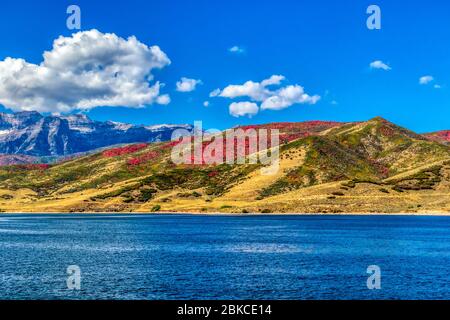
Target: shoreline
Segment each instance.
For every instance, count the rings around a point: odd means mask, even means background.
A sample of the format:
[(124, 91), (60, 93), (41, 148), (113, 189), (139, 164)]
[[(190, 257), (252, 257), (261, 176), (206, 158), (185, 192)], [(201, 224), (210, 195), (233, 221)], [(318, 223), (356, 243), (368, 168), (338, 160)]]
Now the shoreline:
[(140, 216), (138, 215), (147, 216), (168, 216), (172, 215), (189, 216), (206, 216), (241, 217), (275, 216), (420, 216), (429, 217), (433, 216), (450, 217), (450, 212), (441, 212), (419, 213), (418, 212), (410, 213), (406, 212), (402, 213), (234, 213), (212, 212), (209, 213), (197, 212), (126, 212), (1, 212), (0, 216), (15, 215), (62, 215), (66, 216), (71, 215), (83, 215), (90, 216), (94, 215), (117, 216)]

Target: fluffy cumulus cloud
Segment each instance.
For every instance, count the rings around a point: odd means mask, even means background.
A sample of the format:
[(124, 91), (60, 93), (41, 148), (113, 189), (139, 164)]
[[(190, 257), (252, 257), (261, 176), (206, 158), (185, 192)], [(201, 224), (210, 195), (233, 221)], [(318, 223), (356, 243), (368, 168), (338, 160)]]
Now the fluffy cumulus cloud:
[(319, 101), (320, 97), (316, 95), (314, 96), (310, 96), (304, 92), (303, 86), (295, 85), (291, 85), (286, 87), (279, 90), (276, 94), (271, 96), (262, 102), (261, 109), (280, 110), (288, 107), (295, 104), (302, 104), (306, 103), (313, 104), (317, 103)]
[(377, 60), (370, 63), (370, 68), (373, 69), (379, 69), (383, 70), (388, 71), (392, 69), (389, 65), (380, 60)]
[(195, 90), (197, 85), (202, 84), (202, 81), (200, 80), (192, 79), (184, 77), (182, 77), (181, 80), (176, 83), (176, 90), (180, 92), (190, 92)]
[(230, 114), (235, 117), (246, 116), (252, 117), (254, 115), (258, 113), (259, 109), (257, 104), (252, 102), (234, 102), (230, 104), (229, 109)]
[(273, 75), (268, 79), (258, 82), (248, 81), (241, 85), (230, 85), (226, 87), (220, 91), (215, 90), (213, 93), (218, 96), (227, 98), (248, 97), (255, 101), (263, 101), (269, 97), (272, 96), (272, 92), (266, 87), (273, 85), (278, 85), (285, 79), (284, 76), (278, 75)]
[(419, 78), (419, 84), (424, 85), (428, 84), (434, 81), (434, 77), (429, 75), (425, 76), (423, 76)]
[[(259, 108), (255, 102), (260, 102), (261, 104), (260, 108), (264, 110), (280, 110), (296, 104), (315, 104), (320, 100), (320, 96), (316, 95), (312, 96), (307, 94), (302, 86), (298, 85), (290, 85), (276, 89), (275, 86), (280, 86), (285, 77), (281, 75), (274, 75), (260, 82), (248, 81), (241, 85), (230, 85), (224, 88), (223, 90), (217, 89), (210, 93), (211, 98), (216, 96), (233, 99), (240, 98), (249, 98), (252, 102), (250, 107), (249, 102), (245, 102), (242, 106), (235, 103), (230, 104), (230, 113), (235, 116), (249, 115), (253, 115), (257, 113)], [(235, 112), (240, 109), (252, 110), (252, 113), (246, 112)], [(231, 110), (232, 105), (235, 110)]]
[(170, 100), (169, 96), (160, 94), (161, 82), (155, 81), (152, 73), (153, 69), (160, 69), (170, 64), (169, 57), (157, 46), (148, 46), (140, 42), (133, 36), (125, 39), (113, 34), (105, 34), (95, 30), (77, 32), (70, 37), (60, 37), (54, 41), (52, 50), (43, 53), (43, 61), (39, 64), (30, 63), (22, 59), (13, 58), (9, 57), (0, 62), (0, 104), (17, 111), (24, 110), (34, 110), (42, 112), (69, 112), (75, 109), (88, 109), (100, 106), (110, 106), (141, 107), (154, 103), (167, 104)]

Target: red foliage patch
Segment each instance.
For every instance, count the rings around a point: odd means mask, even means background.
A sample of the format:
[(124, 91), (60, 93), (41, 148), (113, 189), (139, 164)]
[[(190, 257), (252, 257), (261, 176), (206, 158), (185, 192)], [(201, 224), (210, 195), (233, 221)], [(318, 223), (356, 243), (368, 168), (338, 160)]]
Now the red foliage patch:
[(311, 135), (310, 133), (293, 133), (291, 134), (280, 134), (280, 143), (288, 143), (295, 140), (302, 138), (307, 137)]
[[(222, 141), (223, 145), (223, 148), (220, 155), (216, 154), (217, 150), (214, 148), (211, 153), (205, 151), (208, 146), (215, 142), (207, 141), (203, 141), (201, 146), (194, 148), (194, 144), (192, 144), (192, 152), (190, 160), (190, 164), (197, 165), (201, 165), (212, 164), (217, 157), (221, 158), (223, 163), (225, 163), (227, 159), (227, 143), (233, 144), (224, 137)], [(253, 139), (246, 137), (242, 146), (239, 142), (241, 139), (235, 138), (233, 148), (231, 152), (231, 158), (236, 160), (238, 156), (246, 157), (258, 151), (259, 147), (259, 141), (260, 137), (258, 135), (255, 140), (256, 144), (250, 148), (250, 143)], [(267, 149), (270, 149), (272, 145), (271, 140), (270, 131), (267, 137), (268, 140), (266, 146)], [(196, 157), (196, 152), (201, 153)], [(196, 159), (201, 159), (201, 160), (196, 163)]]
[(277, 129), (285, 133), (292, 132), (290, 133), (299, 132), (307, 133), (310, 131), (320, 131), (325, 129), (334, 127), (342, 124), (343, 123), (328, 121), (309, 121), (305, 122), (295, 122), (275, 123), (260, 125), (252, 125), (239, 127), (244, 130), (251, 129)]
[(438, 136), (439, 136), (447, 140), (448, 141), (450, 141), (450, 131), (443, 131), (439, 133), (438, 132)]
[(161, 146), (161, 148), (162, 150), (169, 149), (173, 147), (174, 147), (180, 143), (180, 141), (173, 141), (169, 142)]
[[(343, 123), (327, 121), (310, 121), (306, 122), (297, 122), (277, 123), (258, 125), (254, 125), (242, 126), (234, 129), (240, 129), (244, 131), (255, 129), (258, 137), (260, 137), (258, 129), (267, 129), (267, 139), (268, 139), (266, 148), (270, 149), (272, 144), (270, 140), (272, 131), (270, 130), (275, 129), (280, 131), (280, 145), (302, 138), (310, 136), (327, 129), (341, 125)], [(212, 154), (205, 154), (205, 149), (213, 142), (207, 141), (203, 141), (202, 146), (194, 148), (194, 138), (191, 139), (192, 153), (190, 159), (190, 164), (197, 165), (205, 165), (212, 162), (213, 159), (207, 159), (210, 158), (216, 158), (215, 149)], [(259, 149), (259, 143), (257, 142), (255, 146), (250, 147), (250, 138), (246, 137), (245, 143), (242, 147), (242, 149), (237, 147), (237, 143), (234, 144), (234, 161), (238, 155), (248, 156)], [(217, 155), (223, 159), (224, 163), (226, 160), (226, 139), (224, 136), (223, 143), (223, 148), (222, 155)], [(179, 141), (173, 141), (163, 145), (161, 148), (166, 149), (173, 147), (180, 143)], [(200, 153), (196, 158), (195, 151)], [(189, 144), (189, 139), (187, 143)]]
[(435, 136), (442, 140), (449, 141), (450, 143), (450, 130), (448, 131), (440, 131), (435, 134)]
[(395, 133), (394, 129), (393, 129), (390, 127), (386, 126), (382, 126), (379, 130), (380, 130), (380, 133), (384, 136), (388, 137), (392, 137)]
[(343, 124), (343, 123), (328, 121), (309, 121), (305, 122), (297, 122), (275, 123), (259, 125), (255, 125), (243, 126), (239, 128), (245, 130), (252, 129), (256, 130), (261, 129), (275, 129), (280, 131), (280, 144), (287, 143), (298, 139), (307, 137), (318, 133), (324, 130), (339, 126)]
[(208, 173), (208, 177), (214, 177), (218, 175), (220, 173), (217, 171), (212, 171)]
[(156, 151), (151, 151), (149, 152), (148, 152), (139, 156), (128, 160), (128, 165), (135, 166), (148, 162), (156, 158), (160, 155), (160, 153)]
[(116, 148), (104, 151), (102, 154), (105, 157), (115, 157), (123, 155), (131, 154), (141, 150), (147, 147), (149, 145), (145, 143), (141, 143), (143, 144), (136, 144), (118, 148)]

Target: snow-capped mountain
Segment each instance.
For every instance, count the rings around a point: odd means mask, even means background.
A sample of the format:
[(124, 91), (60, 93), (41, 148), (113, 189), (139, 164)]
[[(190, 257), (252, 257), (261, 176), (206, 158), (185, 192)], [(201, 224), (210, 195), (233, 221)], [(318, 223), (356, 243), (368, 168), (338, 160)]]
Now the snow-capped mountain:
[(140, 126), (109, 121), (107, 122), (94, 121), (85, 115), (81, 114), (65, 116), (44, 116), (37, 112), (20, 112), (15, 114), (0, 113), (0, 154), (17, 154), (33, 156), (61, 156), (90, 151), (95, 149), (123, 143), (150, 142), (165, 141), (170, 140), (173, 131), (180, 128), (191, 130), (193, 126), (187, 125), (172, 125)]

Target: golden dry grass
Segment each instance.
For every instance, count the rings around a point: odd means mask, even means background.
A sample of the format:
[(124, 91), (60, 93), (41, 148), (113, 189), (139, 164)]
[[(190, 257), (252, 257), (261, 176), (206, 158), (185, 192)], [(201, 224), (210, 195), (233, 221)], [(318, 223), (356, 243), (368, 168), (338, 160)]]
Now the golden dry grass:
[[(133, 203), (125, 204), (120, 196), (100, 201), (91, 201), (92, 197), (132, 184), (134, 180), (127, 181), (102, 190), (92, 189), (74, 193), (38, 199), (33, 191), (24, 189), (15, 191), (0, 190), (0, 196), (7, 194), (14, 197), (10, 200), (3, 199), (0, 203), (1, 209), (6, 212), (150, 212), (155, 205), (161, 205), (161, 212), (212, 213), (218, 212), (225, 213), (259, 213), (263, 212), (272, 213), (327, 213), (331, 214), (356, 213), (446, 213), (450, 212), (450, 186), (448, 181), (444, 181), (434, 190), (407, 191), (399, 193), (389, 189), (389, 193), (382, 193), (378, 185), (366, 183), (357, 184), (355, 188), (342, 189), (342, 182), (328, 183), (292, 191), (260, 200), (256, 200), (248, 195), (255, 195), (255, 189), (259, 182), (269, 183), (266, 177), (263, 178), (256, 176), (232, 188), (230, 192), (221, 197), (211, 199), (206, 196), (195, 198), (181, 198), (176, 195), (187, 190), (177, 189), (160, 193), (156, 198), (146, 203), (140, 204)], [(296, 162), (284, 162), (284, 170)], [(234, 197), (240, 192), (249, 196)], [(338, 191), (343, 192), (341, 196), (332, 195)], [(171, 199), (167, 203), (164, 199)]]

